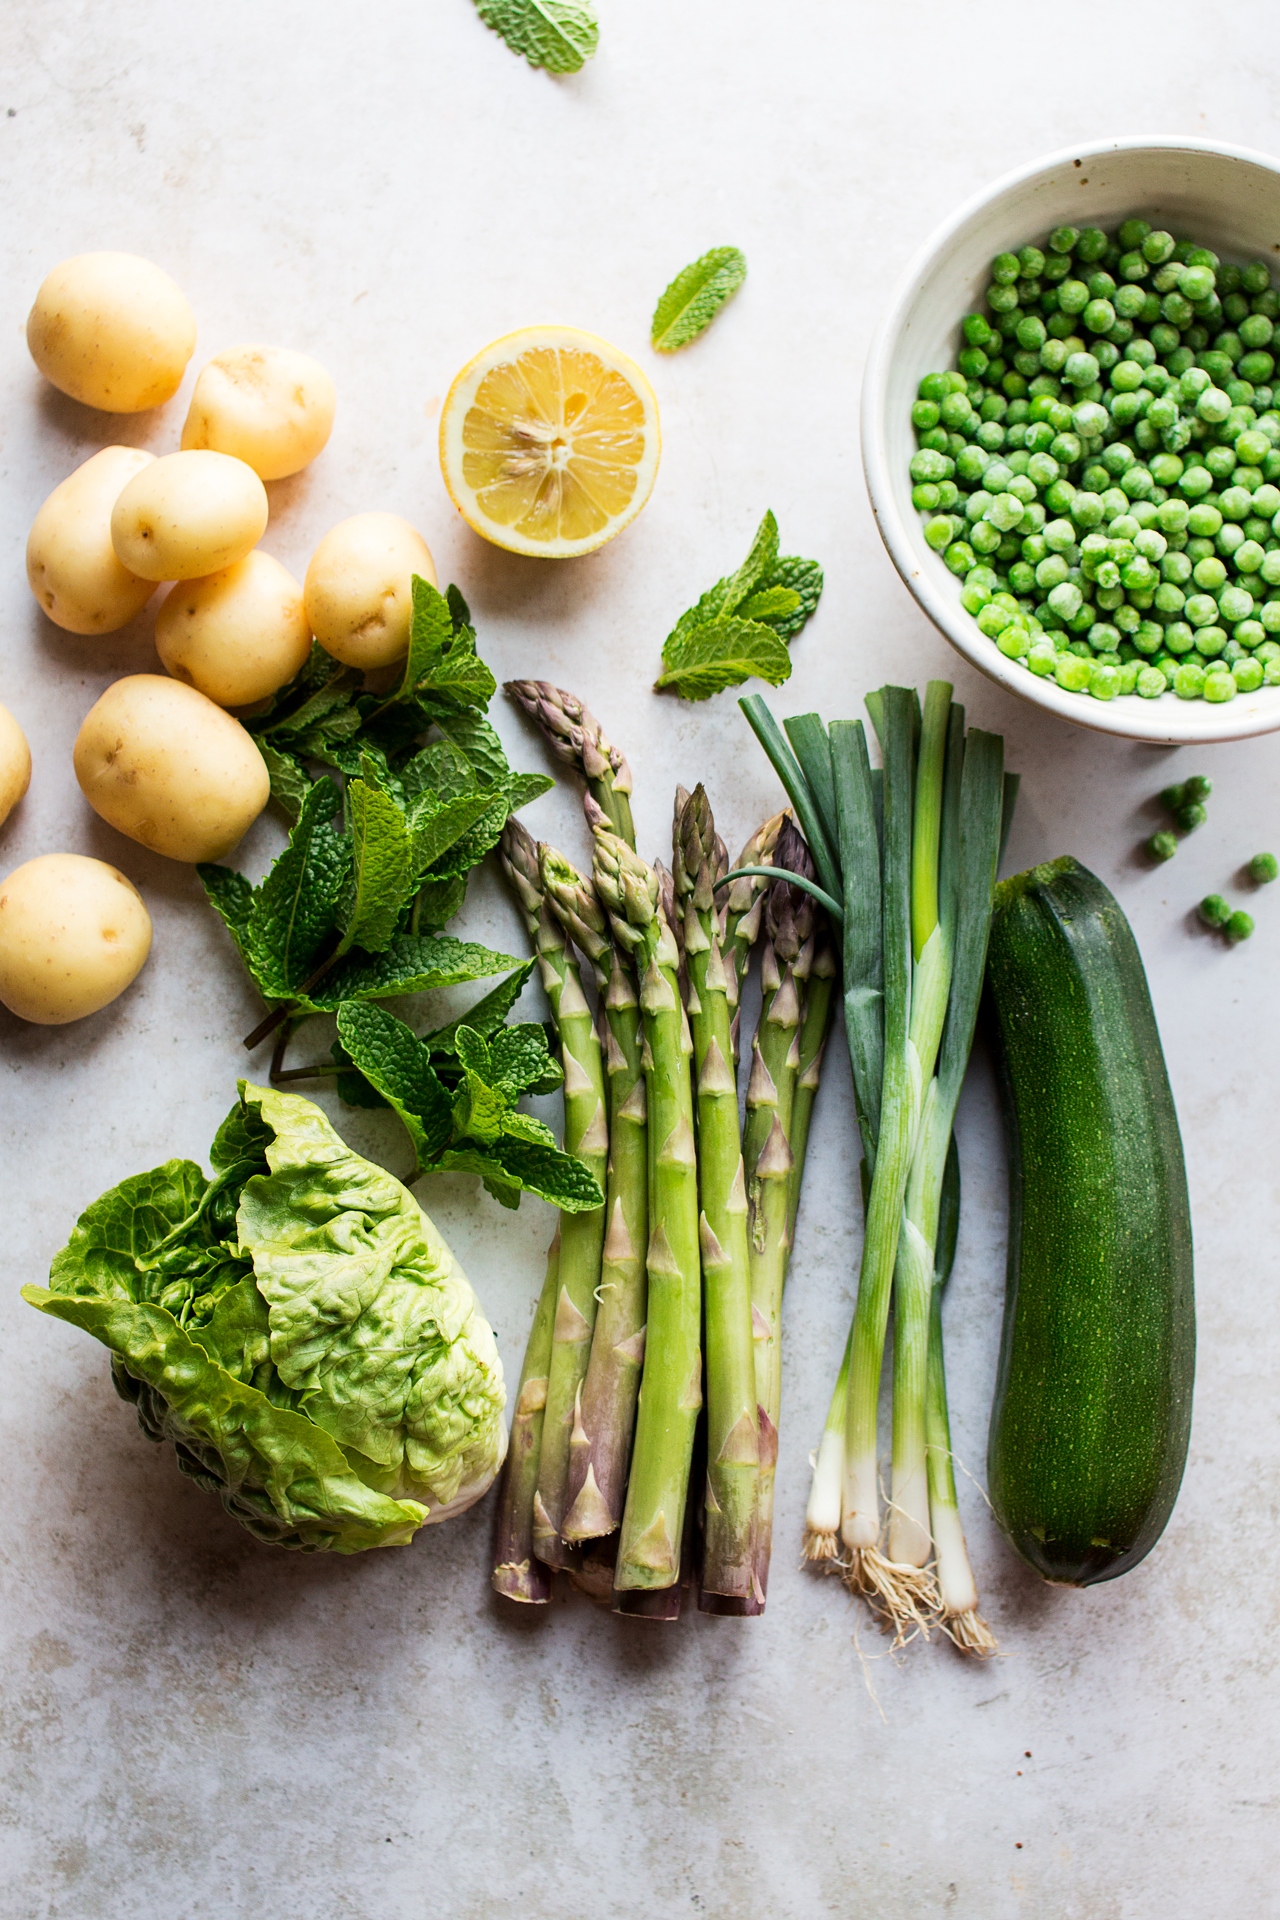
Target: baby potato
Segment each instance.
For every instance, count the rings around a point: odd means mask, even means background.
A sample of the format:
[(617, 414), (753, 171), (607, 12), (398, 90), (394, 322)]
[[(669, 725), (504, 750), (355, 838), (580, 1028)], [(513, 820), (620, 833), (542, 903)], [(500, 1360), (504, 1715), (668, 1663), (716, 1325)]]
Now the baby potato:
[(201, 579), (177, 583), (158, 612), (155, 635), (157, 650), (169, 673), (223, 707), (248, 706), (267, 697), (297, 673), (310, 657), (311, 639), (300, 586), (277, 560), (257, 549), (235, 565)]
[(155, 591), (155, 580), (140, 578), (119, 561), (111, 541), (111, 515), (116, 501), (126, 485), (145, 468), (154, 464), (154, 456), (140, 449), (112, 445), (96, 453), (56, 487), (38, 511), (25, 550), (29, 587), (47, 616), (65, 630), (81, 635), (116, 632), (140, 612)]
[(189, 450), (158, 458), (124, 487), (111, 513), (111, 541), (121, 564), (150, 581), (197, 579), (235, 564), (254, 549), (268, 522), (268, 499), (262, 481), (246, 463), (217, 451)]
[(53, 269), (41, 285), (27, 322), (27, 342), (37, 368), (52, 384), (78, 401), (110, 413), (132, 413), (162, 405), (177, 391), (196, 342), (196, 321), (187, 299), (165, 272), (146, 260), (127, 253), (97, 252), (71, 257)]
[(304, 605), (315, 639), (327, 652), (346, 664), (366, 670), (384, 666), (402, 657), (408, 651), (411, 615), (411, 578), (416, 573), (436, 585), (434, 562), (425, 541), (407, 521), (387, 513), (363, 513), (342, 522), (326, 535), (311, 558), (304, 584)]
[(152, 938), (151, 920), (136, 887), (121, 873), (103, 861), (64, 852), (36, 857), (14, 870), (0, 888), (0, 1002), (24, 1020), (43, 1025), (65, 1024), (102, 1009), (131, 985), (148, 957)]
[(4, 822), (28, 789), (31, 775), (31, 755), (25, 735), (14, 716), (4, 707), (0, 705), (0, 825)]
[(157, 852), (185, 862), (217, 861), (235, 846), (267, 803), (270, 785), (266, 767), (250, 735), (231, 716), (196, 689), (158, 674), (124, 677), (107, 689), (83, 721), (72, 752), (76, 776), (89, 804), (115, 828)]
[(334, 383), (320, 363), (302, 353), (283, 348), (249, 345), (225, 350), (204, 367), (196, 383), (181, 440), (183, 449), (213, 449), (235, 456), (252, 467), (264, 481), (283, 478), (305, 468), (324, 448), (332, 430), (336, 401)]

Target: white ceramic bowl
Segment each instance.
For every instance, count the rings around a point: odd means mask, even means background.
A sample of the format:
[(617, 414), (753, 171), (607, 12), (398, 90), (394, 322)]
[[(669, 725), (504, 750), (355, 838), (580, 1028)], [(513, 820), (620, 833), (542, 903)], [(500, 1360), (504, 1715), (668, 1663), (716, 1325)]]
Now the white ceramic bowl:
[(1280, 687), (1266, 687), (1221, 705), (1164, 695), (1154, 701), (1123, 695), (1107, 703), (1063, 690), (1002, 655), (960, 605), (961, 584), (925, 542), (922, 515), (912, 506), (909, 462), (916, 445), (909, 412), (924, 373), (955, 365), (961, 316), (980, 307), (994, 255), (1040, 241), (1058, 224), (1113, 226), (1132, 214), (1205, 245), (1242, 264), (1259, 258), (1280, 267), (1280, 162), (1242, 148), (1201, 140), (1124, 138), (1067, 149), (1007, 175), (963, 205), (920, 249), (902, 277), (872, 345), (862, 388), (862, 448), (868, 488), (881, 535), (903, 580), (939, 630), (973, 666), (1011, 691), (1080, 725), (1118, 736), (1168, 744), (1229, 740), (1280, 729)]

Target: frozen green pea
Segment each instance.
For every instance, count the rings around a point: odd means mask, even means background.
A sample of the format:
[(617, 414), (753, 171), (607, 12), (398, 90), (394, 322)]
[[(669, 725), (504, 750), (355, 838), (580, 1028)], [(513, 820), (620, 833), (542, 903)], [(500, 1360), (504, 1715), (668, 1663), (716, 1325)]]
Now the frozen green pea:
[(1231, 671), (1224, 668), (1215, 668), (1206, 675), (1202, 695), (1206, 702), (1213, 704), (1226, 703), (1235, 697), (1238, 690), (1236, 681)]
[(943, 556), (945, 565), (956, 575), (963, 576), (976, 564), (976, 555), (967, 543), (958, 541), (948, 546)]
[(1204, 669), (1193, 662), (1184, 660), (1178, 667), (1174, 675), (1173, 686), (1175, 694), (1181, 699), (1193, 699), (1201, 697), (1205, 681)]
[(1200, 902), (1198, 908), (1199, 917), (1206, 926), (1216, 929), (1222, 928), (1228, 923), (1232, 909), (1221, 894), (1208, 894)]
[(1231, 914), (1223, 929), (1229, 942), (1233, 944), (1237, 944), (1249, 938), (1254, 931), (1254, 921), (1248, 913), (1242, 910), (1237, 910)]
[(1152, 859), (1161, 863), (1166, 862), (1175, 856), (1178, 850), (1178, 842), (1174, 834), (1166, 830), (1155, 833), (1145, 842), (1146, 850)]
[(1058, 685), (1067, 691), (1080, 692), (1086, 691), (1089, 685), (1092, 669), (1090, 664), (1069, 652), (1061, 652), (1056, 655), (1054, 672)]
[(1105, 662), (1096, 662), (1089, 674), (1088, 691), (1093, 698), (1108, 701), (1116, 697), (1120, 690), (1120, 676), (1116, 666)]
[(1280, 865), (1277, 861), (1276, 856), (1268, 852), (1263, 852), (1253, 856), (1249, 863), (1249, 874), (1255, 885), (1263, 885), (1275, 881), (1280, 873)]
[(1247, 655), (1232, 665), (1232, 674), (1238, 691), (1242, 693), (1252, 693), (1262, 686), (1265, 676), (1264, 666), (1253, 656)]
[(1006, 656), (1013, 659), (1020, 659), (1028, 654), (1030, 647), (1030, 635), (1026, 627), (1018, 621), (1007, 625), (996, 637), (997, 648)]
[(1159, 698), (1166, 690), (1168, 683), (1165, 673), (1153, 663), (1142, 667), (1137, 674), (1134, 689), (1138, 696), (1145, 699)]

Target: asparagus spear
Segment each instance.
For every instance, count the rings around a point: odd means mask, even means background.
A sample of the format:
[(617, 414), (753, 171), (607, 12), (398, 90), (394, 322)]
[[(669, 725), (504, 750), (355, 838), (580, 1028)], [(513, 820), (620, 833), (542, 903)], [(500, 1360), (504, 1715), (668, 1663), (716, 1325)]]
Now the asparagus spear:
[(635, 842), (630, 803), (633, 782), (625, 757), (607, 739), (599, 723), (578, 697), (545, 681), (515, 680), (506, 683), (506, 690), (538, 726), (557, 756), (583, 773), (590, 795), (609, 819), (612, 830), (634, 849)]
[[(604, 1189), (608, 1148), (603, 1064), (599, 1039), (582, 989), (578, 965), (569, 952), (564, 933), (545, 896), (538, 846), (513, 816), (504, 828), (499, 850), (536, 945), (543, 982), (560, 1037), (564, 1068), (565, 1150), (583, 1160)], [(562, 1216), (558, 1290), (533, 1520), (534, 1553), (548, 1565), (566, 1567), (573, 1563), (573, 1551), (561, 1538), (572, 1422), (578, 1387), (587, 1365), (595, 1317), (605, 1225), (605, 1207)]]
[(611, 1534), (621, 1523), (645, 1339), (646, 1283), (643, 1255), (647, 1234), (648, 1184), (646, 1101), (639, 1005), (633, 968), (611, 939), (609, 923), (592, 883), (560, 856), (545, 856), (541, 867), (549, 901), (575, 944), (593, 965), (605, 1022), (601, 1036), (609, 1085), (610, 1143), (605, 1212), (608, 1223), (601, 1266), (598, 1309), (586, 1373), (580, 1387), (570, 1442), (564, 1537), (575, 1542)]
[(693, 1096), (689, 1059), (693, 1045), (677, 985), (677, 947), (661, 907), (658, 876), (616, 836), (597, 826), (594, 878), (619, 943), (632, 954), (641, 985), (640, 1000), (650, 1057), (649, 1103), (651, 1193), (647, 1268), (649, 1289), (647, 1338), (631, 1468), (615, 1580), (617, 1590), (666, 1588), (678, 1581), (693, 1439), (701, 1402), (700, 1259)]
[(689, 978), (688, 1003), (697, 1089), (700, 1226), (706, 1326), (707, 1418), (707, 1473), (702, 1584), (704, 1594), (752, 1598), (759, 1446), (746, 1197), (736, 1078), (733, 1073), (729, 973), (723, 958), (714, 882), (727, 868), (727, 855), (718, 843), (704, 787), (685, 799), (675, 832), (674, 888), (684, 911), (684, 944)]
[[(760, 1478), (757, 1550), (758, 1600), (763, 1605), (771, 1553), (773, 1496), (781, 1395), (781, 1306), (790, 1253), (791, 1196), (797, 1161), (790, 1138), (800, 1069), (801, 1000), (812, 970), (818, 909), (808, 895), (780, 880), (767, 890), (762, 971), (763, 995), (748, 1089), (744, 1157), (748, 1172), (750, 1251), (757, 1394), (760, 1428)], [(804, 841), (788, 819), (779, 833), (774, 864), (800, 873), (813, 872)]]
[(498, 1511), (497, 1536), (492, 1581), (495, 1591), (514, 1601), (545, 1605), (550, 1599), (551, 1577), (548, 1568), (533, 1554), (533, 1516), (559, 1278), (560, 1232), (558, 1228), (548, 1253), (547, 1271), (526, 1348), (513, 1415)]

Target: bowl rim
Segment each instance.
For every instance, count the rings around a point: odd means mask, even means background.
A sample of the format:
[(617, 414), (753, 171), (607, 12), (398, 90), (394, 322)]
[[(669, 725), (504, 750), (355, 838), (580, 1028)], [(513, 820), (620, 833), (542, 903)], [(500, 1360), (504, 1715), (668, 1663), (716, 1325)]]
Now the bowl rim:
[[(887, 445), (885, 397), (890, 367), (906, 311), (919, 290), (921, 280), (947, 243), (993, 200), (1080, 159), (1126, 152), (1207, 154), (1250, 163), (1280, 178), (1280, 158), (1229, 142), (1196, 136), (1154, 134), (1097, 139), (1056, 149), (1007, 172), (966, 198), (914, 251), (898, 279), (871, 342), (862, 381), (860, 435), (865, 480), (878, 532), (898, 573), (931, 622), (965, 659), (987, 678), (1025, 700), (1089, 730), (1160, 745), (1206, 745), (1252, 737), (1280, 729), (1280, 687), (1262, 690), (1271, 695), (1263, 710), (1245, 714), (1234, 701), (1210, 709), (1204, 702), (1141, 702), (1137, 712), (1130, 705), (1086, 699), (1026, 673), (982, 636), (962, 608), (949, 602), (922, 568), (895, 498)], [(1205, 727), (1203, 717), (1210, 713), (1218, 724)]]

